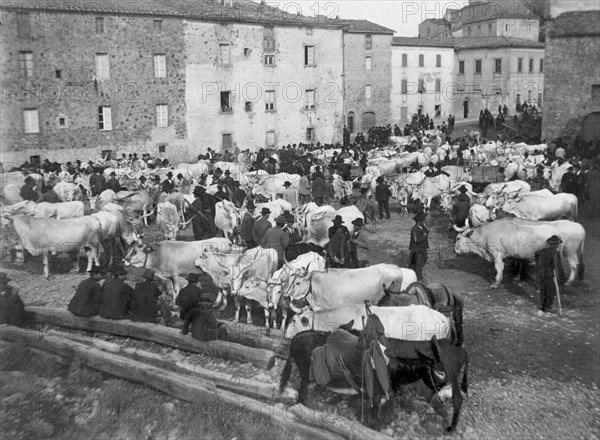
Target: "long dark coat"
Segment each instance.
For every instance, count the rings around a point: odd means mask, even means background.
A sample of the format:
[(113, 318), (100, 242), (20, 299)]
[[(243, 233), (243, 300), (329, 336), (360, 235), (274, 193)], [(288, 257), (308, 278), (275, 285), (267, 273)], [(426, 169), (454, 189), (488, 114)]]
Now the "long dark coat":
[(72, 313), (78, 316), (87, 317), (98, 315), (102, 299), (102, 286), (97, 281), (92, 278), (88, 278), (80, 283), (75, 293), (68, 306), (68, 310)]

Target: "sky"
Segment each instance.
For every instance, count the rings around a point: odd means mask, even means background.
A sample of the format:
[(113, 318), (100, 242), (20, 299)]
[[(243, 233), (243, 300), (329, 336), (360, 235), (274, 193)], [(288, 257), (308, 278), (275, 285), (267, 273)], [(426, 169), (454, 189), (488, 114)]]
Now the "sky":
[(349, 19), (365, 19), (394, 30), (397, 36), (418, 36), (418, 24), (428, 18), (441, 18), (448, 8), (460, 8), (467, 4), (469, 0), (329, 0), (266, 0), (267, 4), (275, 6), (288, 12), (297, 13), (299, 8), (304, 16), (314, 16), (318, 14), (333, 18), (338, 15), (342, 18)]

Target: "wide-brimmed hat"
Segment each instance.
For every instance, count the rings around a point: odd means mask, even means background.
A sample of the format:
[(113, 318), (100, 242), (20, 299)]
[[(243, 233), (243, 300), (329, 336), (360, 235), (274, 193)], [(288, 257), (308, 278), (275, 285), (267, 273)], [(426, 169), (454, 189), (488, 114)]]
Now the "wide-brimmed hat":
[(148, 279), (146, 280), (151, 280), (153, 279), (155, 274), (154, 270), (150, 269), (146, 269), (143, 274), (143, 278)]
[(354, 220), (351, 223), (356, 226), (363, 226), (364, 224), (363, 220), (362, 218), (358, 218)]
[(145, 176), (141, 176), (139, 179), (140, 181), (145, 182), (147, 180)]
[(156, 175), (153, 177), (153, 180), (158, 181), (160, 181), (160, 176)]
[(204, 194), (206, 191), (206, 189), (204, 187), (200, 186), (196, 186), (193, 191), (193, 194), (196, 195)]
[(168, 176), (166, 177), (173, 177), (173, 173), (169, 171), (166, 175)]
[(110, 176), (116, 176), (116, 174), (113, 170), (110, 174)]
[(287, 181), (285, 181), (283, 185), (284, 187), (291, 186), (291, 182)]
[(277, 225), (278, 224), (283, 224), (287, 223), (287, 218), (286, 216), (282, 214), (283, 215), (278, 216), (275, 221)]
[(421, 222), (425, 220), (427, 216), (426, 215), (424, 212), (419, 212), (413, 217), (414, 221), (419, 222)]
[(224, 174), (226, 175), (230, 175), (231, 174), (230, 170), (226, 170)]
[(557, 235), (554, 235), (545, 241), (549, 244), (552, 245), (557, 245), (562, 243), (562, 240)]
[(336, 215), (333, 221), (334, 224), (343, 224), (344, 222), (341, 216), (340, 215)]
[(379, 183), (380, 183), (384, 181), (384, 178), (381, 176), (380, 176), (375, 180)]
[(263, 207), (261, 211), (262, 216), (263, 215), (270, 214), (271, 212), (269, 208), (265, 207)]
[(238, 181), (234, 181), (233, 184), (234, 187), (238, 187), (240, 186), (240, 182)]
[(178, 174), (176, 177), (179, 179), (183, 179), (184, 178), (183, 174), (179, 173)]
[(459, 192), (463, 193), (463, 194), (467, 192), (469, 190), (464, 186), (460, 186), (458, 189)]
[(188, 282), (193, 283), (195, 283), (199, 281), (199, 275), (196, 273), (189, 273), (187, 277)]

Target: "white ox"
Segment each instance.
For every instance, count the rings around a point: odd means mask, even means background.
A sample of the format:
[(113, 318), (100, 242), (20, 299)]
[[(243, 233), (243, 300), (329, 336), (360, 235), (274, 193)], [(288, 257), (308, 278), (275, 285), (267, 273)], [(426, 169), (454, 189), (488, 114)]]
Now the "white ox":
[(572, 165), (568, 162), (564, 162), (562, 165), (558, 165), (558, 162), (553, 162), (550, 167), (545, 166), (543, 176), (548, 182), (551, 189), (556, 192), (560, 191), (562, 189), (561, 186), (563, 176)]
[(63, 202), (78, 201), (83, 201), (83, 195), (81, 189), (78, 184), (66, 182), (63, 181), (56, 184), (53, 188), (53, 190)]
[(232, 162), (228, 162), (218, 161), (213, 164), (213, 171), (219, 168), (224, 172), (229, 170), (232, 178), (240, 182), (241, 187), (248, 187), (251, 183), (246, 174), (248, 170), (248, 166), (244, 163)]
[(415, 200), (419, 199), (423, 202), (427, 209), (430, 209), (431, 203), (433, 199), (442, 195), (443, 194), (449, 194), (454, 192), (461, 186), (465, 186), (472, 192), (472, 187), (469, 183), (460, 181), (456, 182), (452, 180), (447, 176), (442, 174), (434, 177), (426, 177), (421, 185), (413, 192), (412, 197)]
[(269, 199), (274, 200), (277, 193), (281, 194), (285, 190), (284, 183), (288, 180), (291, 184), (291, 188), (298, 190), (300, 178), (298, 174), (279, 173), (274, 175), (264, 174), (256, 176), (256, 182), (252, 190), (252, 194), (257, 195), (261, 195)]
[[(576, 196), (568, 193), (551, 194), (537, 194), (538, 192), (526, 193), (528, 194), (518, 195), (514, 198), (508, 200), (503, 204), (502, 209), (505, 213), (513, 215), (519, 218), (537, 221), (548, 221), (566, 219), (576, 221), (578, 213), (578, 200)], [(545, 190), (539, 192), (546, 192)]]
[(555, 234), (563, 240), (560, 251), (567, 260), (570, 268), (570, 274), (566, 284), (569, 284), (574, 281), (578, 268), (583, 269), (583, 249), (585, 238), (585, 230), (580, 224), (566, 220), (562, 220), (551, 222), (539, 222), (514, 218), (504, 218), (483, 225), (474, 229), (468, 229), (458, 235), (455, 245), (455, 253), (460, 254), (474, 253), (487, 261), (493, 262), (496, 270), (496, 276), (491, 288), (497, 288), (503, 280), (504, 259), (509, 258), (532, 261), (535, 257), (536, 252), (548, 247), (546, 240)]
[(385, 294), (384, 286), (388, 286), (395, 282), (404, 292), (410, 284), (417, 281), (415, 271), (388, 264), (379, 264), (365, 268), (353, 269), (330, 269), (326, 271), (313, 272), (302, 276), (295, 274), (288, 283), (288, 287), (284, 292), (284, 297), (291, 301), (290, 307), (297, 312), (308, 305), (314, 310), (322, 310), (334, 308), (347, 304), (363, 304), (367, 300), (376, 305)]
[(214, 222), (217, 229), (221, 231), (226, 238), (233, 240), (235, 228), (241, 224), (242, 212), (233, 203), (227, 200), (223, 200), (215, 204), (215, 215)]
[[(255, 276), (246, 280), (239, 291), (240, 296), (257, 301), (264, 308), (265, 314), (265, 326), (269, 326), (269, 315), (271, 318), (271, 326), (275, 320), (275, 312), (280, 304), (283, 291), (288, 288), (288, 283), (294, 275), (303, 276), (313, 271), (324, 271), (326, 265), (325, 258), (314, 252), (309, 252), (299, 256), (274, 273), (269, 279), (265, 279)], [(288, 306), (285, 301), (281, 304), (282, 308), (282, 323), (286, 323)]]
[[(209, 171), (209, 166), (207, 162), (200, 161), (196, 163), (180, 163), (176, 165), (176, 171), (186, 170), (190, 175), (195, 176), (208, 175)], [(176, 172), (172, 173), (176, 176)], [(186, 174), (182, 173), (184, 176)]]
[(489, 196), (493, 194), (506, 194), (510, 197), (520, 193), (521, 194), (529, 193), (531, 190), (530, 184), (524, 181), (520, 180), (517, 180), (504, 183), (492, 183), (486, 186), (483, 192), (484, 196)]
[[(403, 307), (383, 307), (371, 306), (371, 312), (379, 317), (385, 329), (386, 337), (396, 339), (414, 341), (428, 341), (434, 336), (441, 339), (450, 339), (451, 325), (449, 319), (439, 312), (424, 305), (412, 305)], [(365, 304), (347, 304), (331, 310), (315, 311), (306, 311), (293, 317), (285, 333), (286, 338), (291, 338), (300, 332), (308, 330), (326, 331), (330, 332), (341, 326), (352, 322), (352, 329), (359, 331), (363, 329), (363, 319), (365, 315)]]
[(333, 220), (337, 214), (342, 217), (344, 224), (352, 235), (354, 228), (352, 221), (359, 218), (364, 221), (364, 216), (355, 205), (343, 207), (336, 211), (333, 211), (329, 208), (321, 209), (308, 215), (306, 219), (307, 229), (307, 234), (305, 242), (309, 243), (313, 243), (323, 247), (327, 245), (329, 241), (329, 237), (328, 233), (329, 229), (333, 224)]
[(138, 246), (129, 258), (130, 264), (135, 267), (143, 267), (154, 270), (157, 278), (163, 280), (163, 285), (166, 285), (166, 290), (176, 298), (179, 293), (179, 283), (178, 278), (180, 274), (186, 275), (190, 273), (201, 273), (200, 269), (194, 265), (194, 261), (205, 253), (222, 252), (231, 252), (232, 248), (232, 244), (228, 239), (215, 237), (210, 239), (190, 242), (178, 241), (164, 241), (156, 244), (143, 246)]
[[(239, 252), (225, 254), (219, 253), (205, 253), (194, 261), (195, 265), (209, 274), (217, 286), (221, 289), (215, 305), (222, 303), (221, 311), (227, 306), (227, 300), (225, 290), (229, 288), (234, 299), (236, 309), (235, 316), (235, 322), (239, 322), (240, 308), (241, 308), (239, 292), (245, 279), (255, 276), (267, 280), (277, 268), (278, 262), (277, 252), (273, 249), (265, 249), (258, 247), (248, 250), (243, 253)], [(247, 313), (247, 323), (252, 325), (251, 305), (248, 301), (245, 306)]]
[(36, 218), (45, 218), (66, 219), (83, 217), (84, 213), (84, 202), (78, 201), (55, 203), (42, 202), (37, 204), (31, 201), (24, 201), (13, 205), (2, 208), (2, 216), (27, 215), (31, 215)]
[(176, 240), (179, 229), (181, 226), (179, 222), (179, 215), (175, 206), (168, 202), (158, 203), (156, 210), (157, 213), (156, 218), (156, 225), (165, 240)]

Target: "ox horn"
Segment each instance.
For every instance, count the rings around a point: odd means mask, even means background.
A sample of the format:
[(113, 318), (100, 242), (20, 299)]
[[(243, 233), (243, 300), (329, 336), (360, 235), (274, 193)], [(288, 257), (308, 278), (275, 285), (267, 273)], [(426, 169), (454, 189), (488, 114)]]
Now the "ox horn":
[(454, 225), (453, 226), (453, 227), (455, 230), (456, 231), (460, 233), (461, 232), (463, 232), (467, 229), (465, 228), (459, 228), (458, 226)]
[(154, 214), (155, 210), (153, 208), (149, 213), (145, 215), (142, 215), (139, 217), (143, 219), (148, 217)]

